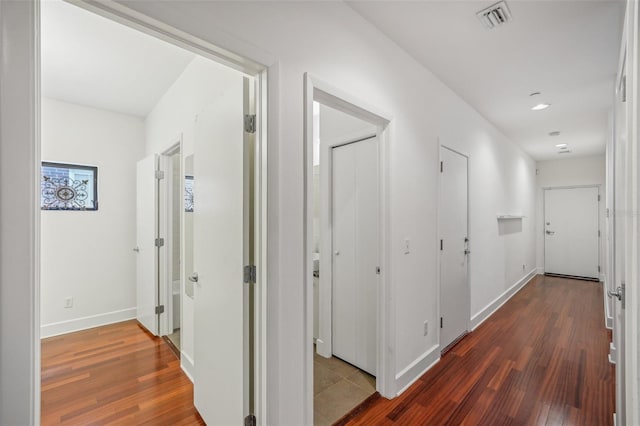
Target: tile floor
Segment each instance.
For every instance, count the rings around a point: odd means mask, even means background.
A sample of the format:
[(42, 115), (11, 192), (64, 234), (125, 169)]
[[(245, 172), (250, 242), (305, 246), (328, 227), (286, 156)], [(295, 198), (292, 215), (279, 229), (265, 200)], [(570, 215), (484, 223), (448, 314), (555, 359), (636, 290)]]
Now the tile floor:
[(374, 377), (335, 357), (327, 359), (314, 353), (314, 426), (320, 426), (331, 425), (353, 409), (376, 391), (376, 382)]

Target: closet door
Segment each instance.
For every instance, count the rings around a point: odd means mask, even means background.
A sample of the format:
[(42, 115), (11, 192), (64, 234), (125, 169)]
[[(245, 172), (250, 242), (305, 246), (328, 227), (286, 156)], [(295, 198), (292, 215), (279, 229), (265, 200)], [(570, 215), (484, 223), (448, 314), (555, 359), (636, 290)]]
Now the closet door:
[(365, 140), (333, 148), (332, 153), (332, 299), (333, 354), (375, 376), (377, 359), (377, 296), (378, 276), (376, 270), (378, 263), (378, 145), (376, 137)]

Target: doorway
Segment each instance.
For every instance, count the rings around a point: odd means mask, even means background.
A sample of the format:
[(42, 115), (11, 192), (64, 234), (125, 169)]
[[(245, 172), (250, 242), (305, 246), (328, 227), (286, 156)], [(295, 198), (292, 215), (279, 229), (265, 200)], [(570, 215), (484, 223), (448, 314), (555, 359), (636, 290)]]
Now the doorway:
[(316, 425), (333, 424), (376, 391), (377, 345), (377, 315), (378, 215), (378, 145), (375, 126), (350, 115), (320, 103), (314, 103), (314, 227), (314, 345), (314, 421)]
[(600, 272), (599, 257), (600, 236), (599, 223), (599, 208), (600, 198), (598, 186), (555, 188), (544, 188), (544, 221), (545, 237), (544, 243), (545, 275), (558, 275), (599, 281)]
[(468, 229), (468, 156), (441, 145), (440, 152), (439, 232), (440, 266), (440, 322), (438, 326), (440, 330), (440, 347), (443, 354), (465, 336), (469, 329), (470, 311), (470, 295), (468, 279), (469, 236)]
[(384, 396), (393, 397), (395, 382), (390, 358), (382, 350), (389, 338), (388, 328), (389, 298), (385, 277), (386, 252), (383, 244), (386, 214), (385, 155), (386, 127), (390, 121), (370, 107), (308, 74), (305, 79), (306, 95), (305, 107), (307, 124), (306, 191), (307, 214), (305, 219), (307, 241), (305, 258), (306, 272), (306, 305), (305, 348), (307, 352), (305, 374), (306, 387), (305, 408), (308, 423), (332, 424), (377, 391)]
[[(113, 148), (114, 168), (100, 163), (85, 169), (100, 170), (101, 182), (95, 186), (95, 208), (97, 212), (97, 188), (101, 191), (101, 212), (127, 213), (129, 224), (124, 230), (116, 226), (95, 227), (108, 237), (121, 232), (126, 242), (112, 252), (129, 258), (130, 276), (102, 289), (109, 296), (119, 295), (114, 285), (126, 285), (134, 305), (140, 300), (139, 319), (141, 324), (155, 335), (180, 333), (179, 347), (183, 350), (184, 312), (181, 308), (191, 306), (192, 350), (198, 354), (180, 365), (194, 383), (196, 405), (204, 419), (210, 424), (226, 424), (264, 413), (266, 304), (266, 208), (266, 167), (265, 142), (266, 71), (262, 66), (200, 41), (180, 39), (183, 34), (149, 20), (141, 21), (125, 9), (117, 9), (118, 24), (111, 20), (116, 14), (109, 5), (93, 6), (80, 2), (76, 4), (59, 3), (64, 6), (117, 26), (125, 23), (126, 30), (137, 33), (143, 27), (144, 38), (161, 44), (171, 39), (172, 49), (188, 48), (187, 60), (156, 99), (160, 103), (179, 80), (196, 66), (195, 76), (209, 75), (212, 67), (221, 80), (215, 87), (183, 84), (197, 92), (195, 96), (186, 89), (180, 97), (172, 91), (166, 104), (182, 109), (177, 114), (155, 113), (152, 103), (144, 113), (127, 120), (135, 123), (134, 141), (142, 148), (124, 162)], [(193, 217), (193, 268), (188, 271), (179, 253), (186, 250), (181, 242), (186, 238), (181, 228), (183, 180), (182, 149), (163, 151), (153, 134), (177, 134), (172, 131), (156, 131), (175, 124), (167, 118), (175, 118), (186, 130), (185, 150), (192, 158), (193, 175), (201, 177), (190, 189), (197, 194)], [(119, 267), (106, 259), (85, 278)], [(113, 196), (119, 191), (137, 193), (123, 201)], [(107, 182), (121, 176), (120, 187), (107, 189)], [(137, 278), (134, 256), (145, 265)], [(120, 314), (136, 318), (137, 305)], [(144, 283), (144, 291), (136, 295), (136, 278)], [(186, 273), (193, 281), (193, 288), (183, 284)], [(218, 346), (212, 350), (209, 344), (213, 335)], [(135, 227), (137, 206), (139, 213), (139, 227)], [(136, 178), (136, 166), (144, 181)], [(162, 185), (170, 187), (172, 191), (159, 190)], [(181, 301), (183, 291), (190, 297)], [(104, 126), (115, 130), (123, 126)], [(150, 130), (152, 120), (158, 127)], [(85, 138), (83, 147), (93, 139)]]

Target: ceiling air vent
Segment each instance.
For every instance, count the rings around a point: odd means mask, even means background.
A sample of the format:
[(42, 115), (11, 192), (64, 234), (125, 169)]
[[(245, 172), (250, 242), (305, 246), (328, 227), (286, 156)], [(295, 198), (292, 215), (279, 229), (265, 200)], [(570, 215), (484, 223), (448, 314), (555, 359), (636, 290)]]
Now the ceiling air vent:
[(559, 154), (568, 154), (572, 152), (569, 150), (562, 150), (557, 153)]
[(479, 20), (484, 24), (487, 29), (492, 29), (505, 24), (511, 20), (511, 14), (509, 9), (505, 1), (500, 1), (487, 8), (480, 11), (476, 14)]

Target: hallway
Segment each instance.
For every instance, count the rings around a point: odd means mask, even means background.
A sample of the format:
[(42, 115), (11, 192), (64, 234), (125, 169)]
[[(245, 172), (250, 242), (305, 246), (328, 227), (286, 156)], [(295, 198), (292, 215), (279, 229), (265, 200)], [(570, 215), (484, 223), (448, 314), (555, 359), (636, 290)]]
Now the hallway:
[(385, 424), (474, 425), (533, 424), (558, 425), (562, 424), (603, 425), (613, 424), (614, 400), (614, 367), (608, 361), (610, 333), (604, 326), (602, 284), (538, 275), (490, 318), (445, 355), (442, 359), (399, 397), (393, 400), (379, 398), (360, 413), (343, 420), (340, 424), (357, 425)]

